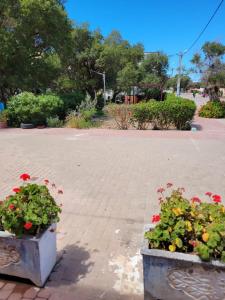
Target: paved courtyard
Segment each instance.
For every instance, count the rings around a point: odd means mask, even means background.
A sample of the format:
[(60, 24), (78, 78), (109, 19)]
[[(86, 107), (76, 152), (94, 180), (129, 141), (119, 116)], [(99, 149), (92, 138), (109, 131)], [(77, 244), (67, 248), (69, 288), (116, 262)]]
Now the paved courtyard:
[(203, 196), (206, 191), (215, 192), (225, 197), (225, 120), (209, 120), (196, 118), (194, 125), (198, 130), (188, 132), (166, 131), (122, 131), (97, 129), (85, 130), (63, 129), (24, 130), (16, 129), (0, 130), (0, 197), (7, 195), (13, 187), (19, 184), (18, 177), (23, 171), (43, 179), (47, 178), (64, 189), (64, 193), (61, 199), (63, 203), (63, 212), (57, 232), (58, 242), (58, 262), (44, 289), (35, 289), (31, 283), (3, 277), (0, 281), (0, 299), (17, 300), (17, 299), (86, 300), (104, 299), (109, 300), (136, 300), (143, 299), (141, 260), (139, 253), (143, 232), (143, 224), (150, 222), (152, 214), (158, 212), (157, 188), (170, 182), (187, 189), (187, 196)]

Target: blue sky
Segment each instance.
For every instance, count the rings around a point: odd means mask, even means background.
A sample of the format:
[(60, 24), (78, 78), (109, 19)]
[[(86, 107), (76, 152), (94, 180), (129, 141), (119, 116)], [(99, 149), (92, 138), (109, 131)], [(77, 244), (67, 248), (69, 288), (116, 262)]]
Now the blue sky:
[[(133, 0), (67, 0), (66, 7), (70, 17), (78, 24), (89, 22), (91, 29), (100, 29), (103, 35), (108, 35), (111, 31), (115, 29), (120, 31), (124, 39), (127, 39), (132, 44), (140, 42), (144, 45), (145, 51), (154, 51), (161, 50), (168, 54), (172, 54), (183, 51), (189, 47), (205, 25), (221, 0), (141, 0), (137, 1)], [(225, 44), (225, 1), (204, 34), (194, 48), (184, 58), (184, 66), (191, 67), (189, 62), (194, 52), (200, 52), (202, 44), (206, 41), (217, 41)], [(170, 70), (177, 67), (178, 56), (170, 57)]]

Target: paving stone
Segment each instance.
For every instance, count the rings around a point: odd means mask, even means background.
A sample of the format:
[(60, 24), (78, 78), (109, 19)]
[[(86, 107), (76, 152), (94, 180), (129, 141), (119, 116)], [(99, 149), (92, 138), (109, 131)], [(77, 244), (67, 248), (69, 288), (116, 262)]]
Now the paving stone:
[(46, 287), (45, 289), (41, 289), (41, 290), (38, 294), (37, 296), (41, 298), (46, 298), (46, 299), (50, 297), (51, 293), (50, 292)]
[(40, 289), (35, 287), (32, 287), (26, 291), (23, 296), (26, 298), (32, 299), (36, 299), (35, 298), (37, 295)]
[(9, 300), (20, 300), (22, 297), (22, 295), (18, 293), (12, 293), (8, 299)]

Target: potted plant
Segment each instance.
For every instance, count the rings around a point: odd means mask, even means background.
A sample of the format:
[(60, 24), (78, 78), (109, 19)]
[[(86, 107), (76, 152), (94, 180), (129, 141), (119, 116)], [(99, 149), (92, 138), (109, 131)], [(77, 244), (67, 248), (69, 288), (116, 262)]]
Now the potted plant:
[[(50, 186), (49, 181), (45, 180), (44, 184), (38, 184), (31, 182), (29, 174), (22, 174), (20, 177), (25, 183), (19, 187), (14, 187), (12, 195), (7, 196), (5, 200), (0, 202), (0, 249), (1, 253), (0, 258), (0, 273), (29, 279), (38, 286), (43, 286), (56, 262), (56, 224), (59, 220), (59, 216), (61, 209), (50, 192), (48, 186)], [(63, 190), (57, 190), (54, 184), (51, 185), (57, 194), (61, 194)]]
[[(210, 198), (210, 202), (203, 202), (197, 197), (192, 198), (189, 202), (183, 195), (184, 189), (180, 188), (172, 191), (170, 196), (164, 197), (165, 188), (161, 188), (157, 191), (162, 194), (159, 199), (161, 206), (161, 213), (152, 217), (152, 224), (145, 227), (145, 239), (141, 251), (143, 258), (144, 280), (144, 290), (145, 300), (153, 299), (170, 300), (206, 299), (207, 300), (225, 299), (225, 208), (221, 201), (221, 196), (207, 192), (206, 195)], [(170, 188), (173, 184), (169, 183), (166, 187)]]
[(7, 110), (2, 110), (4, 111), (0, 111), (0, 129), (7, 128), (8, 114)]

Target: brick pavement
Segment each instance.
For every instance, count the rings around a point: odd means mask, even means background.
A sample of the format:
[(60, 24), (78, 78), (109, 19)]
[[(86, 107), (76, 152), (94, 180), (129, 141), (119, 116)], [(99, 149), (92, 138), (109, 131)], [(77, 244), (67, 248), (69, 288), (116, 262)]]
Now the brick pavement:
[(157, 196), (155, 192), (156, 188), (170, 180), (178, 185), (187, 187), (187, 196), (204, 195), (205, 190), (219, 193), (225, 197), (225, 125), (223, 121), (213, 120), (209, 122), (197, 118), (194, 123), (201, 126), (202, 131), (195, 132), (123, 131), (95, 129), (91, 130), (51, 129), (22, 131), (18, 129), (0, 130), (0, 197), (7, 195), (12, 187), (19, 183), (16, 179), (21, 172), (28, 172), (40, 178), (48, 178), (58, 184), (64, 189), (63, 202), (63, 213), (57, 232), (59, 257), (58, 262), (44, 289), (37, 289), (31, 283), (7, 278), (0, 279), (0, 299), (11, 299), (90, 300), (100, 299), (107, 300), (138, 300), (142, 299), (141, 259), (139, 255), (139, 250), (143, 232), (143, 224), (150, 222), (150, 216), (158, 211)]

